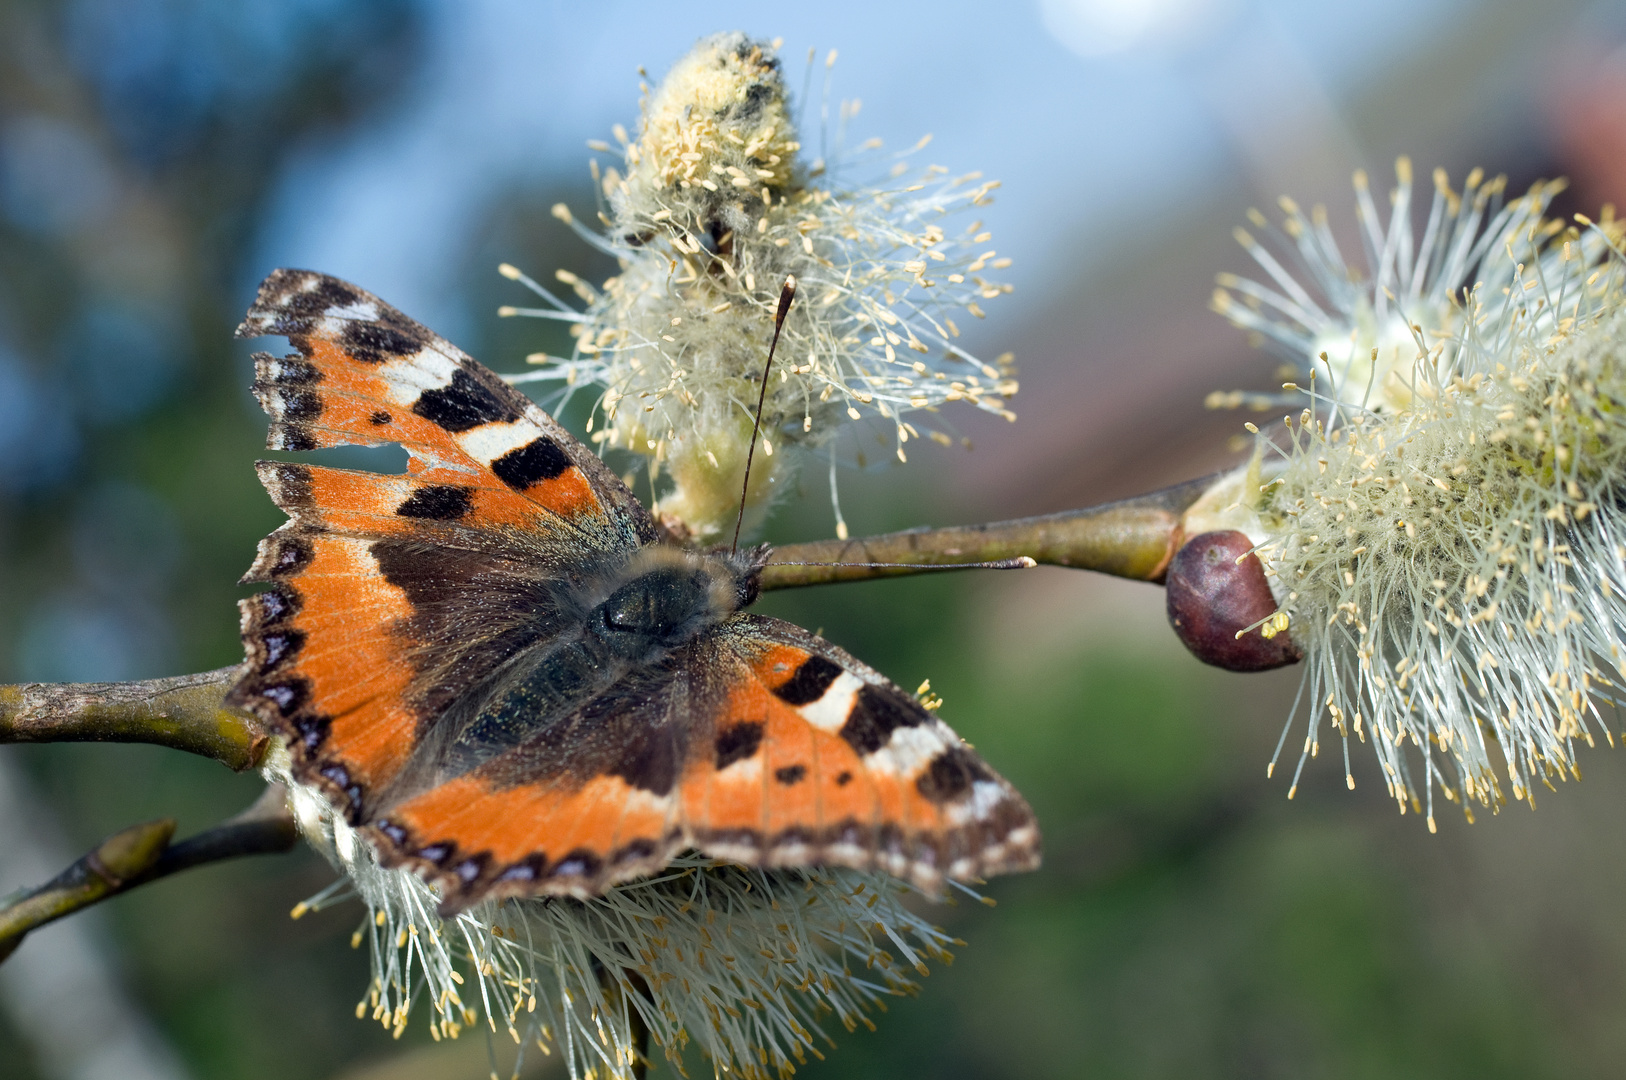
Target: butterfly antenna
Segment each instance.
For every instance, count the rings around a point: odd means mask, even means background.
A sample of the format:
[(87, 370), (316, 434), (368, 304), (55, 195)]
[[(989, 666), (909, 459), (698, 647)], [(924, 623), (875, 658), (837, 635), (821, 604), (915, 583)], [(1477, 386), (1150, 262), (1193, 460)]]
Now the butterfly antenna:
[(751, 439), (749, 444), (739, 512), (730, 551), (731, 556), (736, 553), (747, 500), (749, 479), (754, 450), (760, 429), (769, 377), (776, 348), (786, 316), (794, 298), (796, 283), (793, 275), (786, 277), (778, 303), (772, 339), (762, 376)]
[(769, 566), (795, 566), (812, 567), (928, 570), (993, 569), (1029, 569), (1039, 565), (1036, 560), (1028, 556), (1020, 556), (1001, 560), (949, 563), (852, 562), (831, 562), (769, 561)]

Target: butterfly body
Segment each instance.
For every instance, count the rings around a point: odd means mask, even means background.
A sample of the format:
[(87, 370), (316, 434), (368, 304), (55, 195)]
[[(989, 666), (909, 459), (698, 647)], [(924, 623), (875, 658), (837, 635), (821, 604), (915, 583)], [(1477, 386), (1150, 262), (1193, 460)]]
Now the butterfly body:
[(285, 334), (298, 353), (257, 356), (256, 391), (272, 420), (269, 446), (285, 450), (397, 441), (410, 452), (406, 474), (387, 475), (283, 462), (260, 463), (261, 480), (291, 520), (266, 539), (246, 579), (271, 586), (242, 604), (247, 665), (229, 700), (256, 712), (288, 741), (295, 779), (315, 787), (371, 841), (384, 864), (412, 867), (439, 883), (446, 913), (488, 897), (561, 894), (585, 897), (660, 868), (686, 847), (756, 866), (840, 865), (881, 868), (935, 891), (945, 877), (967, 878), (1037, 865), (1038, 832), (1022, 798), (914, 698), (840, 649), (788, 623), (747, 613), (767, 551), (700, 553), (673, 545), (617, 477), (541, 410), (463, 353), (365, 292), (324, 275), (280, 270), (266, 280), (240, 334)]

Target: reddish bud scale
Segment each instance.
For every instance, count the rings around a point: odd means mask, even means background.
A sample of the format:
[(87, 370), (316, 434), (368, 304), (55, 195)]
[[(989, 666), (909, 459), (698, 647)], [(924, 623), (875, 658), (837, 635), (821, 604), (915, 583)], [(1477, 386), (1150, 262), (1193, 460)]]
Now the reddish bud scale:
[[(1229, 670), (1246, 672), (1267, 670), (1298, 662), (1303, 653), (1284, 632), (1267, 639), (1255, 625), (1278, 610), (1258, 557), (1250, 553), (1254, 545), (1245, 534), (1232, 530), (1203, 533), (1186, 542), (1172, 560), (1166, 576), (1167, 613), (1173, 629), (1190, 651), (1203, 662)], [(1238, 632), (1254, 626), (1239, 637)]]

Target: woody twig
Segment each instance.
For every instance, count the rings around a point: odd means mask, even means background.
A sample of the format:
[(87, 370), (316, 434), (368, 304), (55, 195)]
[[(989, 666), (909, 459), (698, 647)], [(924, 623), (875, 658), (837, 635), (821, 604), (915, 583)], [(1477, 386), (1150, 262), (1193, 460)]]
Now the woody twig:
[(30, 931), (138, 886), (192, 868), (244, 855), (283, 853), (294, 847), (298, 832), (286, 806), (286, 792), (280, 784), (273, 784), (244, 812), (214, 828), (173, 845), (174, 819), (161, 819), (133, 826), (114, 834), (46, 884), (0, 902), (0, 963), (14, 951)]
[(934, 563), (951, 570), (961, 564), (1029, 557), (1038, 563), (1085, 569), (1136, 580), (1160, 582), (1181, 541), (1180, 517), (1214, 481), (1209, 477), (1172, 486), (1144, 496), (1084, 509), (982, 525), (918, 529), (844, 541), (827, 540), (776, 547), (762, 576), (761, 589), (766, 590), (931, 572)]
[[(1039, 563), (1085, 569), (1137, 580), (1159, 583), (1181, 541), (1180, 516), (1212, 482), (1206, 478), (1103, 506), (990, 524), (920, 529), (842, 541), (828, 540), (786, 545), (773, 550), (760, 582), (763, 591), (942, 571), (973, 563), (1029, 558)], [(223, 705), (223, 697), (239, 669), (232, 666), (198, 674), (126, 683), (22, 684), (0, 686), (0, 743), (92, 741), (151, 743), (209, 757), (237, 771), (258, 767), (268, 745), (268, 734), (252, 715)]]
[(268, 745), (268, 736), (254, 716), (223, 705), (223, 696), (238, 671), (235, 666), (197, 674), (134, 682), (66, 684), (26, 683), (0, 686), (0, 743), (77, 742), (85, 741), (150, 743), (209, 757), (239, 772), (258, 767)]

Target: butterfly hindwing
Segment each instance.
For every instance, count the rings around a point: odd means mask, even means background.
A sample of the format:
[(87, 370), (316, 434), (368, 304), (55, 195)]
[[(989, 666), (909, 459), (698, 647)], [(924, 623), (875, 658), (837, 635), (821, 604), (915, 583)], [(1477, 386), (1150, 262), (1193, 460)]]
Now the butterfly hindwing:
[[(418, 793), (386, 808), (368, 831), (386, 865), (410, 865), (440, 882), (444, 910), (455, 910), (488, 896), (564, 894), (587, 898), (618, 882), (659, 870), (690, 841), (682, 825), (679, 789), (687, 759), (706, 742), (715, 703), (722, 700), (725, 679), (716, 661), (719, 650), (713, 635), (706, 635), (660, 665), (632, 670), (560, 715), (532, 715), (514, 740), (504, 740), (504, 732), (467, 727), (443, 759), (507, 742), (473, 768), (427, 785)], [(539, 664), (541, 676), (556, 675), (568, 662), (555, 654)]]

